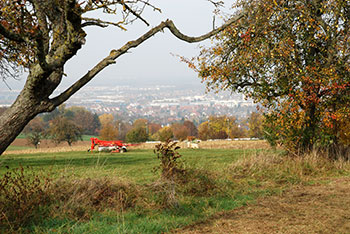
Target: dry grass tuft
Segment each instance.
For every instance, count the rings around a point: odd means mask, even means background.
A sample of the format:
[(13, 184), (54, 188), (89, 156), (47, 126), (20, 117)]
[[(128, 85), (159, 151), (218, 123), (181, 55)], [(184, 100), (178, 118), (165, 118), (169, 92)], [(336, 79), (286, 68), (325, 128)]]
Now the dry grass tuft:
[(350, 172), (350, 162), (342, 160), (332, 160), (315, 152), (301, 156), (290, 156), (277, 153), (257, 152), (257, 153), (246, 156), (229, 166), (228, 173), (231, 173), (233, 177), (238, 180), (245, 179), (250, 180), (254, 179), (257, 183), (266, 182), (274, 184), (286, 185), (307, 182), (313, 179), (332, 176), (342, 175)]
[(154, 209), (154, 208), (158, 209), (171, 208), (178, 207), (179, 205), (179, 195), (177, 185), (174, 181), (170, 180), (168, 180), (160, 179), (148, 185), (145, 186), (152, 197), (149, 197), (147, 204), (148, 204), (148, 208)]
[(205, 170), (193, 169), (188, 168), (178, 174), (174, 176), (171, 180), (162, 178), (150, 184), (145, 187), (149, 196), (153, 196), (147, 200), (148, 208), (154, 209), (175, 208), (179, 206), (181, 198), (184, 196), (197, 197), (205, 197), (214, 196), (218, 195), (225, 196), (226, 194), (220, 184), (218, 176)]
[(202, 197), (214, 196), (218, 194), (222, 194), (222, 188), (220, 184), (218, 183), (219, 179), (218, 175), (208, 171), (204, 169), (192, 169), (188, 168), (184, 177), (183, 176), (179, 182), (183, 191), (184, 194), (187, 195), (193, 196)]
[(54, 214), (63, 214), (75, 219), (89, 219), (92, 212), (97, 211), (103, 211), (108, 209), (112, 210), (121, 211), (134, 207), (137, 203), (141, 196), (141, 190), (134, 184), (121, 180), (106, 178), (99, 179), (91, 179), (67, 180), (60, 180), (55, 183), (51, 190), (52, 194), (60, 204), (55, 209)]

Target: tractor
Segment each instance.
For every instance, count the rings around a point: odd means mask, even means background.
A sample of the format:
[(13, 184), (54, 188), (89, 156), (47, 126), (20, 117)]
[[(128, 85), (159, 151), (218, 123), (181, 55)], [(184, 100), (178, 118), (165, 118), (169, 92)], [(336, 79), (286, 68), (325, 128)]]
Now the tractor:
[(96, 138), (90, 138), (91, 142), (91, 148), (88, 150), (92, 152), (95, 148), (95, 146), (98, 146), (98, 151), (101, 152), (123, 153), (126, 152), (127, 152), (127, 146), (125, 143), (124, 145), (122, 141), (108, 141), (100, 140)]

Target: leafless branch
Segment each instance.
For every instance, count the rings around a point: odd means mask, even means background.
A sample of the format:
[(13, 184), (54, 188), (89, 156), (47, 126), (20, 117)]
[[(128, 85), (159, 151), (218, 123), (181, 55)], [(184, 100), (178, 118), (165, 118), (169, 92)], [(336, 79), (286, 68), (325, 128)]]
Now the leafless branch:
[(145, 4), (145, 6), (147, 6), (151, 7), (154, 11), (158, 11), (158, 12), (162, 13), (161, 9), (154, 6), (155, 5), (150, 4), (148, 0), (146, 1), (140, 0), (140, 2)]
[(2, 58), (0, 61), (0, 76), (2, 80), (9, 89), (12, 90), (11, 88), (6, 81), (7, 78), (10, 78), (18, 80), (19, 75), (21, 74), (21, 70), (17, 65), (17, 64), (9, 62), (6, 58)]
[(127, 10), (133, 14), (134, 16), (142, 21), (148, 26), (149, 26), (149, 23), (139, 14), (135, 11), (130, 8), (127, 4), (123, 3), (123, 5), (125, 8)]
[(220, 7), (224, 6), (224, 2), (222, 1), (218, 1), (214, 0), (216, 1), (212, 0), (207, 0), (214, 5), (216, 7)]
[(124, 24), (124, 21), (121, 21), (116, 23), (108, 21), (105, 21), (100, 19), (90, 18), (85, 17), (81, 19), (85, 21), (86, 22), (82, 23), (82, 27), (91, 26), (95, 26), (104, 27), (102, 28), (109, 26), (107, 25), (112, 25), (121, 28), (121, 29), (127, 31), (125, 30), (127, 29), (120, 25)]

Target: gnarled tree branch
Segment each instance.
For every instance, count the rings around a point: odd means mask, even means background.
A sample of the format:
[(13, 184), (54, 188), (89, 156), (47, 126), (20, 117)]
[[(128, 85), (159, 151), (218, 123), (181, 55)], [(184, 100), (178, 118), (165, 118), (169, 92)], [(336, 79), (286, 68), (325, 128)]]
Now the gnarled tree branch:
[(20, 43), (24, 43), (25, 41), (26, 40), (19, 35), (8, 30), (2, 25), (0, 23), (0, 34), (4, 36), (6, 38), (13, 41)]

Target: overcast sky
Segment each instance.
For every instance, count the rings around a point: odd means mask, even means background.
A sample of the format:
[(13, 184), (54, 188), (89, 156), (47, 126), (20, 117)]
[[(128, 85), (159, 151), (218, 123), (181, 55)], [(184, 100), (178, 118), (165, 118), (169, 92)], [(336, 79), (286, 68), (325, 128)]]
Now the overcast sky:
[[(91, 81), (88, 85), (102, 86), (107, 85), (111, 86), (116, 85), (136, 85), (153, 84), (157, 83), (164, 84), (184, 83), (193, 84), (200, 84), (200, 80), (195, 72), (188, 68), (185, 63), (181, 63), (177, 57), (170, 55), (175, 54), (190, 57), (198, 55), (199, 51), (199, 45), (210, 45), (210, 40), (200, 43), (191, 44), (181, 41), (173, 36), (167, 29), (163, 33), (159, 33), (128, 53), (117, 59), (117, 63), (107, 68)], [(103, 28), (90, 27), (86, 29), (87, 34), (87, 42), (77, 55), (68, 62), (65, 68), (66, 76), (60, 88), (64, 88), (73, 83), (90, 69), (103, 58), (108, 55), (112, 49), (117, 49), (126, 43), (127, 41), (135, 39), (150, 29), (143, 23), (139, 21), (127, 26), (127, 33), (115, 27)], [(162, 21), (168, 18), (173, 20), (176, 26), (184, 33), (191, 36), (197, 36), (206, 33), (212, 29), (213, 12), (214, 8), (212, 4), (205, 0), (153, 0), (152, 3), (162, 9), (162, 13), (146, 10), (144, 16), (154, 27)], [(21, 81), (8, 80), (9, 87), (16, 89), (22, 88), (26, 77), (22, 77)], [(225, 11), (229, 13), (229, 7), (233, 4), (234, 0), (225, 0)], [(0, 90), (8, 87), (2, 82), (0, 82)], [(223, 22), (216, 18), (216, 25), (218, 26)]]

